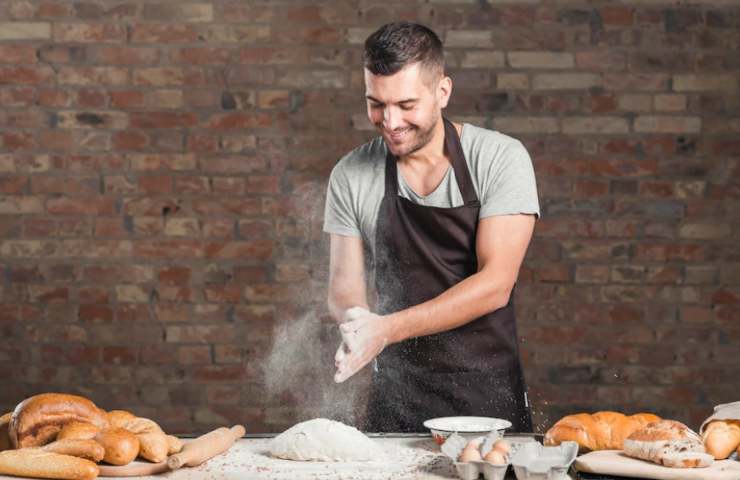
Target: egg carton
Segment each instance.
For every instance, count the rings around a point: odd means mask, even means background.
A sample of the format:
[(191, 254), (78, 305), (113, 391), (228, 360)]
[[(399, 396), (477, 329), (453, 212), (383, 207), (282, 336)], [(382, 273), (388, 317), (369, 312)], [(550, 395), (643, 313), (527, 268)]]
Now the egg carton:
[(557, 446), (547, 447), (535, 442), (523, 444), (511, 458), (511, 464), (518, 480), (564, 480), (568, 479), (567, 473), (578, 454), (578, 443), (570, 441), (566, 441)]
[[(461, 462), (457, 461), (461, 452), (471, 439), (453, 433), (441, 447), (442, 452), (452, 460), (458, 475), (463, 480), (476, 480), (482, 474), (486, 480), (503, 480), (511, 465), (518, 480), (568, 480), (567, 472), (578, 454), (578, 444), (574, 442), (564, 442), (556, 447), (546, 447), (530, 437), (507, 437), (506, 441), (510, 443), (511, 449), (506, 464), (496, 465), (486, 461)], [(498, 432), (492, 432), (484, 437), (476, 437), (483, 442), (480, 448), (481, 455), (485, 456), (491, 450), (494, 443), (502, 437)]]
[(460, 462), (457, 460), (465, 447), (470, 441), (475, 440), (481, 441), (480, 452), (483, 457), (491, 451), (494, 443), (503, 437), (498, 431), (493, 431), (485, 436), (475, 437), (474, 439), (468, 438), (455, 433), (450, 436), (441, 447), (441, 451), (453, 462), (459, 478), (463, 480), (475, 480), (482, 474), (486, 480), (503, 480), (510, 464), (510, 460), (524, 443), (536, 442), (533, 438), (524, 437), (515, 439), (506, 437), (506, 440), (512, 448), (507, 456), (507, 464), (497, 465), (487, 461), (483, 461)]

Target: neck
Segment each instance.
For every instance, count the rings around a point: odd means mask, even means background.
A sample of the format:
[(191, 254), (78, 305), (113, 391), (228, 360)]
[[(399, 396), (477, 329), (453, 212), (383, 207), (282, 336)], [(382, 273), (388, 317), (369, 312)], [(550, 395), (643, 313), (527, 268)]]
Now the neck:
[(441, 116), (434, 127), (432, 139), (422, 148), (408, 155), (398, 158), (402, 163), (422, 163), (431, 165), (435, 165), (441, 161), (446, 161), (444, 150), (444, 145), (445, 133), (444, 122)]

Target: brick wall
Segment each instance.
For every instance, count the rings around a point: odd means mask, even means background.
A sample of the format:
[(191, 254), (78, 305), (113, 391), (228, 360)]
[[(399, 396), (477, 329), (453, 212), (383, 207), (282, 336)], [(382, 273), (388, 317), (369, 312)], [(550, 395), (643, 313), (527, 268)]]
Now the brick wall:
[(196, 1), (191, 2), (16, 0), (0, 2), (0, 335), (0, 410), (8, 410), (26, 395), (47, 390), (85, 394), (105, 408), (127, 408), (156, 419), (172, 432), (201, 431), (221, 423), (246, 422), (250, 431), (277, 431), (318, 413), (353, 419), (363, 401), (365, 377), (338, 388), (330, 383), (337, 339), (325, 313), (327, 242), (320, 230), (327, 173), (341, 154), (374, 135), (364, 115), (360, 43), (378, 25), (398, 18), (422, 21), (437, 29), (446, 44), (454, 91), (448, 115), (520, 137), (534, 158), (543, 215), (522, 271), (516, 298), (526, 371), (540, 430), (563, 414), (583, 409), (650, 410), (697, 425), (715, 403), (737, 400), (740, 339), (740, 201), (740, 6), (737, 1), (473, 1)]

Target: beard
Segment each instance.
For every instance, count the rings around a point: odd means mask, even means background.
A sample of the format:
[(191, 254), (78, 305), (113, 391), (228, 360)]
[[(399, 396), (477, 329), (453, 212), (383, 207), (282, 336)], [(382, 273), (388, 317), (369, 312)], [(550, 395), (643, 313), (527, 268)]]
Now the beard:
[(431, 141), (434, 135), (434, 130), (439, 118), (435, 118), (426, 125), (408, 125), (390, 132), (384, 129), (381, 125), (377, 125), (387, 147), (392, 154), (397, 157), (401, 157), (412, 154), (423, 148)]

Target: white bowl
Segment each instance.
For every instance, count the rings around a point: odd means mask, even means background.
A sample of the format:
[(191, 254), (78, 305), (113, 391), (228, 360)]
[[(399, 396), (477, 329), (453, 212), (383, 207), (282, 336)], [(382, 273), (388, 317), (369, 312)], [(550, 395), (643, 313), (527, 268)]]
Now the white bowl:
[(467, 438), (484, 435), (492, 431), (497, 431), (502, 437), (505, 430), (513, 425), (510, 421), (503, 419), (488, 417), (464, 416), (455, 416), (453, 417), (443, 417), (426, 420), (423, 424), (426, 428), (429, 428), (436, 443), (441, 445), (449, 435), (456, 433)]

